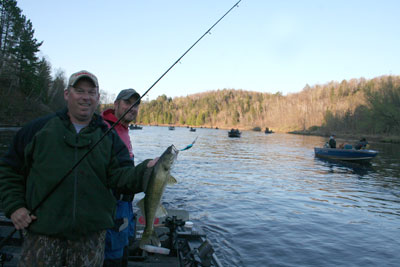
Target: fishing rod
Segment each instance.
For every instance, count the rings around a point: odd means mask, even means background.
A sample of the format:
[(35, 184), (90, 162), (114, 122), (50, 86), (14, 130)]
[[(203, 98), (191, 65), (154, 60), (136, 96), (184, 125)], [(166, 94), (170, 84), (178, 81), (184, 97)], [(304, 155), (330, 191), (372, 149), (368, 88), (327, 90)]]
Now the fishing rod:
[[(60, 185), (74, 170), (94, 149), (111, 131), (115, 128), (126, 115), (135, 105), (139, 104), (141, 99), (166, 75), (194, 46), (206, 35), (229, 13), (236, 7), (237, 7), (241, 0), (239, 0), (203, 34), (200, 38), (181, 55), (161, 76), (146, 90), (140, 98), (136, 100), (110, 128), (103, 134), (100, 138), (71, 168), (53, 187), (43, 198), (32, 210), (30, 213), (30, 215), (35, 213), (40, 206), (47, 200)], [(12, 232), (0, 242), (0, 248), (2, 248), (7, 240), (12, 237), (17, 230), (16, 229)]]

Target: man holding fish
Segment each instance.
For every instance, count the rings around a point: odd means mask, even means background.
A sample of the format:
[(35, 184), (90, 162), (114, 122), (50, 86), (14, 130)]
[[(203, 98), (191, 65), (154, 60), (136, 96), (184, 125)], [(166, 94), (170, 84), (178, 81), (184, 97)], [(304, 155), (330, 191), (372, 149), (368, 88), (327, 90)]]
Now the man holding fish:
[(87, 71), (80, 71), (71, 75), (64, 93), (64, 97), (67, 103), (67, 108), (54, 114), (33, 121), (22, 128), (16, 135), (6, 155), (0, 159), (0, 190), (1, 204), (6, 216), (10, 217), (16, 229), (24, 229), (24, 239), (19, 266), (102, 266), (104, 257), (104, 249), (106, 230), (114, 226), (115, 197), (109, 189), (117, 189), (127, 195), (145, 191), (150, 177), (144, 175), (157, 161), (146, 160), (135, 167), (126, 146), (113, 130), (104, 136), (108, 129), (102, 118), (94, 112), (99, 102), (99, 84), (96, 76)]

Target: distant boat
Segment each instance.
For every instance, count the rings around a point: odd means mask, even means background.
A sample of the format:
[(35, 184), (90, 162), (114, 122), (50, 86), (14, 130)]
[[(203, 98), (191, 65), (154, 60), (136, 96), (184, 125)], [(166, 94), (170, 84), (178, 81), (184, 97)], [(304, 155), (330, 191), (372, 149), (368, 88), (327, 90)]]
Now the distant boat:
[(230, 129), (232, 130), (228, 131), (228, 137), (233, 137), (240, 138), (241, 136), (241, 132), (237, 129)]
[(168, 129), (171, 130), (175, 130), (175, 126), (169, 126)]
[(264, 132), (266, 133), (264, 134), (268, 134), (273, 133), (272, 129), (271, 131), (267, 126)]
[(130, 126), (129, 124), (129, 129), (132, 130), (140, 130), (144, 127), (139, 126), (135, 124), (136, 125), (131, 124)]
[(315, 147), (314, 150), (315, 152), (315, 156), (318, 157), (327, 159), (344, 161), (359, 162), (368, 162), (378, 155), (378, 151), (372, 150), (367, 150), (362, 149), (360, 150), (352, 149), (348, 149), (326, 148), (321, 148)]
[(192, 132), (196, 132), (196, 129), (192, 127), (190, 127), (190, 131)]

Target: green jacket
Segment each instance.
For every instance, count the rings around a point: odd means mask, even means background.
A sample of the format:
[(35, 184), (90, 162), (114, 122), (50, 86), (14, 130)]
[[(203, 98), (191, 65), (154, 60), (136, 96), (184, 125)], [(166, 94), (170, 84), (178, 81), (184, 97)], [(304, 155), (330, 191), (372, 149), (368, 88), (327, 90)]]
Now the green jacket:
[[(115, 131), (111, 131), (66, 178), (60, 185), (34, 213), (38, 218), (29, 226), (29, 230), (36, 233), (74, 239), (92, 232), (113, 227), (113, 219), (116, 201), (110, 189), (119, 189), (128, 193), (137, 193), (142, 191), (143, 186), (142, 179), (148, 160), (135, 167), (130, 159), (128, 150)], [(66, 109), (55, 114), (35, 120), (24, 127), (17, 133), (10, 147), (9, 151), (0, 161), (0, 189), (1, 205), (8, 217), (19, 208), (24, 207), (32, 211), (38, 204), (81, 158), (100, 138), (109, 129), (101, 117), (95, 114), (90, 124), (78, 134), (70, 121)]]

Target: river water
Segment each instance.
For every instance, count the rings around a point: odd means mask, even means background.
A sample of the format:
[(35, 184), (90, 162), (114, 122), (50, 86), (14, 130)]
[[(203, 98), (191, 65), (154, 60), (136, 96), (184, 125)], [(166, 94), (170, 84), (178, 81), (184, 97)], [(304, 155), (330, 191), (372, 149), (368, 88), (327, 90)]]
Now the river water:
[[(141, 130), (130, 131), (136, 163), (158, 156), (172, 143), (179, 149), (191, 143), (197, 137), (197, 141), (190, 150), (180, 152), (171, 174), (178, 180), (178, 184), (167, 187), (163, 197), (163, 204), (168, 208), (187, 209), (194, 224), (202, 227), (224, 266), (399, 266), (400, 257), (400, 145), (370, 143), (370, 148), (381, 152), (369, 166), (334, 163), (315, 158), (313, 148), (322, 145), (326, 140), (321, 137), (279, 134), (245, 131), (240, 139), (228, 138), (226, 130), (202, 129), (192, 132), (185, 128), (176, 127), (172, 132), (166, 127), (145, 127)], [(0, 152), (4, 154), (4, 144), (10, 140), (0, 131)], [(144, 195), (139, 194), (135, 202)], [(338, 143), (346, 141), (339, 138)]]

